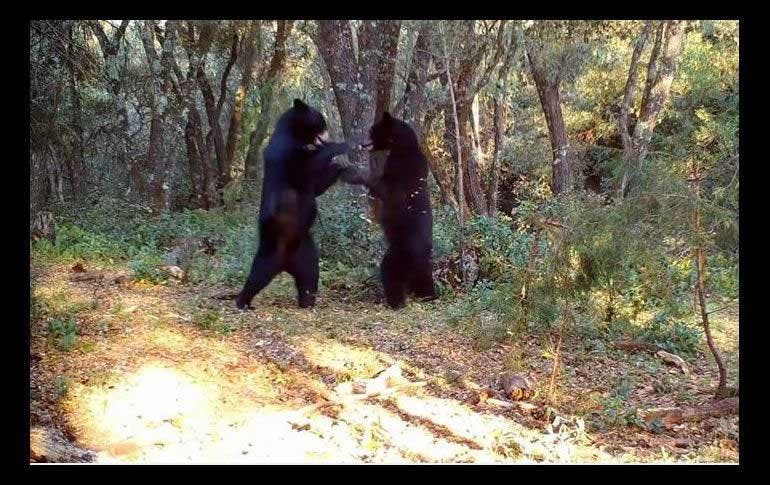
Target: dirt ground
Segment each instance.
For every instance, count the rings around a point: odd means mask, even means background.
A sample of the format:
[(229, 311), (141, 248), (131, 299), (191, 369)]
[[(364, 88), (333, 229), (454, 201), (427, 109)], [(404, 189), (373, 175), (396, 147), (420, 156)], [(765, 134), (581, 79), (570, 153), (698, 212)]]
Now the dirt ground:
[[(113, 282), (122, 269), (88, 268), (85, 274), (102, 271), (105, 278), (74, 281), (71, 265), (33, 265), (34, 297), (53, 313), (74, 315), (77, 336), (63, 348), (50, 329), (51, 316), (31, 319), (30, 377), (32, 461), (67, 461), (109, 463), (573, 463), (712, 462), (738, 463), (738, 415), (649, 429), (634, 424), (634, 411), (665, 406), (693, 406), (709, 402), (717, 380), (715, 365), (706, 350), (697, 358), (687, 360), (688, 374), (649, 353), (607, 349), (589, 352), (575, 338), (564, 341), (551, 405), (546, 404), (553, 363), (553, 342), (543, 337), (527, 337), (476, 351), (470, 339), (447, 326), (437, 310), (443, 303), (413, 304), (399, 312), (363, 302), (344, 303), (323, 292), (314, 311), (296, 309), (292, 284), (282, 278), (255, 299), (253, 312), (237, 312), (232, 302), (210, 298), (221, 289), (177, 284), (153, 285), (125, 280)], [(345, 396), (355, 379), (367, 379), (395, 364), (409, 381), (427, 383), (383, 396), (312, 408), (331, 392)], [(497, 374), (513, 367), (533, 380), (537, 393), (524, 405), (505, 407), (478, 400), (478, 388), (490, 385)], [(715, 333), (729, 368), (731, 385), (738, 385), (738, 306), (712, 314)], [(605, 426), (588, 425), (593, 418)]]

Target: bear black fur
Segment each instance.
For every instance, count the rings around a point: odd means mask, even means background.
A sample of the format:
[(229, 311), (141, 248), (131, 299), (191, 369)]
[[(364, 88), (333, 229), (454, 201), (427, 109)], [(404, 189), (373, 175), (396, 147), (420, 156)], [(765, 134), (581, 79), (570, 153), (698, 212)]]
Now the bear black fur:
[(401, 308), (404, 304), (407, 291), (423, 301), (437, 298), (432, 276), (432, 212), (427, 182), (428, 172), (427, 160), (421, 150), (414, 130), (405, 122), (393, 117), (386, 111), (381, 120), (370, 128), (370, 142), (366, 143), (374, 151), (389, 150), (381, 178), (369, 180), (356, 169), (346, 169), (342, 177), (345, 182), (367, 186), (372, 196), (380, 200), (379, 219), (388, 242), (388, 248), (381, 264), (381, 277), (387, 303), (391, 308)]
[(319, 276), (318, 253), (310, 231), (317, 215), (316, 197), (324, 193), (337, 179), (342, 169), (332, 161), (333, 157), (346, 153), (350, 147), (345, 143), (327, 143), (323, 141), (326, 131), (326, 122), (322, 114), (296, 98), (293, 107), (284, 113), (279, 120), (264, 152), (264, 174), (259, 221), (259, 248), (254, 258), (248, 278), (236, 301), (237, 308), (250, 308), (251, 300), (281, 272), (286, 271), (294, 278), (298, 296), (298, 303), (301, 308), (312, 307), (315, 303)]

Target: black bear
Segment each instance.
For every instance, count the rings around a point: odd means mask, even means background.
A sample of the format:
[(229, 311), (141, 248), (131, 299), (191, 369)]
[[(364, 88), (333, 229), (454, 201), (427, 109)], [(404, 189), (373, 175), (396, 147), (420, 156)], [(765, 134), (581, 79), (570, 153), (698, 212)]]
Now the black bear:
[(264, 152), (264, 175), (259, 220), (259, 248), (254, 258), (248, 278), (236, 301), (238, 309), (249, 308), (252, 299), (280, 273), (285, 270), (294, 278), (298, 296), (298, 303), (301, 308), (313, 307), (315, 301), (319, 279), (318, 252), (310, 232), (317, 214), (316, 197), (322, 194), (337, 180), (342, 168), (331, 161), (333, 157), (349, 152), (349, 146), (345, 143), (327, 143), (326, 121), (321, 113), (307, 105), (299, 99), (295, 99), (292, 107), (281, 116)]
[(382, 176), (376, 179), (369, 179), (355, 169), (346, 169), (341, 177), (347, 182), (366, 186), (379, 203), (379, 219), (388, 242), (388, 248), (381, 264), (381, 276), (387, 304), (394, 309), (404, 306), (407, 291), (424, 301), (437, 298), (432, 276), (432, 213), (427, 182), (428, 172), (427, 161), (420, 148), (416, 134), (409, 125), (385, 112), (380, 120), (370, 128), (370, 139), (361, 146), (374, 151), (389, 150)]

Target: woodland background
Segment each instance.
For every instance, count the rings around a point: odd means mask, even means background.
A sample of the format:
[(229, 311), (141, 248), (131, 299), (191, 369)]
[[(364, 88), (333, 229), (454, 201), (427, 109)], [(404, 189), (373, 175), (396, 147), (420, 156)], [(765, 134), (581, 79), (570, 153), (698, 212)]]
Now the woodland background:
[[(321, 253), (321, 314), (312, 325), (340, 325), (330, 338), (346, 338), (384, 321), (428, 321), (442, 332), (439, 341), (487, 360), (495, 348), (505, 348), (495, 361), (467, 361), (451, 372), (483, 375), (490, 369), (537, 373), (534, 360), (544, 358), (536, 422), (552, 422), (555, 408), (588, 419), (590, 431), (612, 434), (629, 426), (650, 437), (662, 431), (638, 419), (636, 411), (678, 394), (668, 406), (706, 412), (685, 432), (702, 438), (691, 459), (720, 461), (737, 459), (737, 417), (712, 408), (723, 404), (737, 413), (739, 123), (738, 21), (567, 21), (479, 20), (455, 21), (381, 20), (279, 21), (43, 20), (30, 23), (30, 200), (33, 313), (33, 376), (39, 377), (37, 402), (50, 422), (70, 430), (73, 417), (64, 409), (74, 377), (92, 364), (53, 356), (76, 353), (88, 361), (120, 330), (90, 331), (128, 290), (80, 289), (91, 304), (80, 304), (66, 285), (91, 285), (91, 280), (59, 281), (95, 271), (117, 271), (127, 287), (167, 293), (166, 303), (184, 297), (195, 331), (216, 335), (249, 334), (249, 317), (230, 312), (230, 302), (210, 306), (200, 294), (240, 288), (255, 252), (263, 150), (277, 117), (299, 97), (325, 114), (334, 140), (357, 138), (386, 110), (410, 123), (418, 134), (430, 166), (434, 218), (435, 276), (443, 297), (436, 304), (413, 304), (404, 313), (360, 313), (383, 305), (377, 270), (385, 245), (364, 191), (339, 183), (320, 199), (314, 234)], [(690, 388), (680, 383), (655, 384), (657, 370), (637, 376), (623, 366), (639, 357), (655, 369), (660, 349), (679, 358), (703, 378)], [(598, 355), (626, 369), (610, 372), (586, 371), (601, 381), (601, 400), (581, 408), (576, 396), (586, 391), (571, 373)], [(279, 279), (264, 301), (295, 319), (290, 281)], [(350, 162), (381, 170), (383, 156), (352, 152)], [(655, 452), (643, 458), (634, 443), (632, 459), (665, 459)], [(82, 443), (83, 427), (67, 436)], [(663, 435), (679, 441), (681, 429)], [(704, 445), (715, 447), (705, 459)]]

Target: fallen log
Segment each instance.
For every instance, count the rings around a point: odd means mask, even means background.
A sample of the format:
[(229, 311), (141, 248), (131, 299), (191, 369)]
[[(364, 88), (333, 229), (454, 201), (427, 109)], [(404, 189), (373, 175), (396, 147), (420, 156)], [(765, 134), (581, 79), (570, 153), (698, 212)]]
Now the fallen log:
[(734, 397), (711, 402), (703, 405), (690, 408), (653, 408), (645, 412), (645, 419), (649, 422), (654, 421), (658, 421), (666, 425), (670, 425), (679, 424), (685, 422), (694, 422), (713, 417), (722, 417), (739, 413), (739, 397)]
[(658, 350), (655, 355), (661, 358), (666, 363), (677, 367), (685, 374), (689, 374), (689, 370), (684, 360), (680, 357), (674, 354), (672, 354), (663, 350)]

